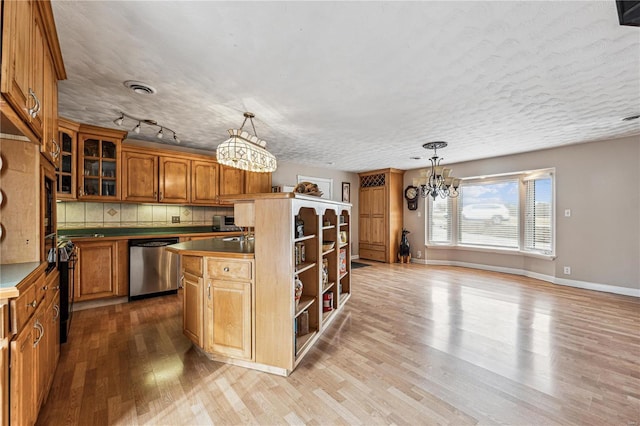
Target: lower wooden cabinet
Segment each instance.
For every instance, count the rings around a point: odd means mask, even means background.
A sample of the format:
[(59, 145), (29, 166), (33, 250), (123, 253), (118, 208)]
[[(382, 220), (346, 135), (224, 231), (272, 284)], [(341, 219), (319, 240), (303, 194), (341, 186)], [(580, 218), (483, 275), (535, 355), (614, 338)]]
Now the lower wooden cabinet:
[(182, 280), (184, 293), (183, 298), (184, 309), (183, 310), (183, 333), (198, 346), (203, 347), (203, 320), (202, 313), (203, 311), (202, 300), (203, 278), (197, 276), (183, 270)]
[(106, 239), (98, 241), (76, 241), (77, 253), (77, 259), (75, 271), (75, 278), (74, 301), (84, 301), (110, 297), (128, 296), (128, 279), (129, 265), (128, 240), (110, 240)]
[(5, 425), (9, 425), (9, 343), (9, 304), (3, 301), (4, 302), (0, 302), (0, 405), (0, 424)]
[(10, 425), (30, 425), (34, 424), (37, 416), (37, 395), (36, 391), (37, 385), (36, 367), (39, 339), (41, 335), (40, 326), (35, 316), (27, 324), (24, 328), (11, 343), (10, 385), (12, 390), (10, 398)]
[(207, 303), (207, 311), (206, 320), (213, 332), (209, 335), (211, 352), (220, 355), (251, 360), (252, 356), (252, 302), (252, 285), (250, 281), (209, 280), (211, 303)]

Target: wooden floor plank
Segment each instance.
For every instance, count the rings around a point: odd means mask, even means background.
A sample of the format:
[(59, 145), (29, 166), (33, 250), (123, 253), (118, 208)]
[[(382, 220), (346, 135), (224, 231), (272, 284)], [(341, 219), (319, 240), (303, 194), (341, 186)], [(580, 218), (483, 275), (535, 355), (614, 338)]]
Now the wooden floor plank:
[(63, 346), (52, 389), (38, 419), (39, 425), (226, 424), (352, 424), (514, 424), (521, 425), (554, 424), (565, 425), (640, 424), (640, 299), (560, 286), (525, 277), (453, 267), (372, 263), (352, 271), (353, 297), (288, 379), (207, 360), (182, 334), (181, 294), (75, 312), (68, 342)]

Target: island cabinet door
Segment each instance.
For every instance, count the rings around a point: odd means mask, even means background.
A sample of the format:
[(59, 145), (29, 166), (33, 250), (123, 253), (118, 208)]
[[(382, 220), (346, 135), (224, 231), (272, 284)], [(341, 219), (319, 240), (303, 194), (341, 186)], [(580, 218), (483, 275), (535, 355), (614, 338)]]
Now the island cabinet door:
[(188, 272), (183, 269), (183, 284), (184, 288), (183, 305), (183, 333), (195, 344), (202, 348), (203, 346), (203, 284), (203, 279)]
[(251, 330), (251, 283), (225, 280), (212, 280), (212, 315), (213, 325), (211, 351), (216, 354), (235, 358), (252, 359)]

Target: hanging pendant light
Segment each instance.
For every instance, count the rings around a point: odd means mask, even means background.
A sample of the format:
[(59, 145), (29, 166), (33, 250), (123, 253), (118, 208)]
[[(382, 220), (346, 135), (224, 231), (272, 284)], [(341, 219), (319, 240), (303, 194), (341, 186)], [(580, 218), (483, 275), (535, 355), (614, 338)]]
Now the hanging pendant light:
[(431, 168), (422, 171), (419, 179), (413, 179), (413, 186), (419, 187), (421, 197), (425, 198), (430, 196), (435, 200), (438, 195), (442, 198), (450, 197), (455, 199), (459, 194), (458, 190), (460, 183), (460, 179), (451, 176), (451, 169), (440, 165), (442, 158), (437, 156), (437, 149), (448, 147), (448, 143), (444, 141), (435, 141), (423, 144), (423, 148), (428, 149), (433, 149), (434, 153), (430, 160), (431, 164)]
[[(266, 142), (257, 137), (253, 120), (255, 116), (252, 112), (244, 112), (245, 119), (240, 129), (232, 129), (228, 130), (230, 138), (217, 146), (216, 153), (218, 163), (243, 170), (254, 172), (274, 172), (277, 168), (277, 162), (275, 157), (266, 150)], [(243, 128), (248, 118), (251, 123), (254, 134), (254, 136), (243, 130)]]

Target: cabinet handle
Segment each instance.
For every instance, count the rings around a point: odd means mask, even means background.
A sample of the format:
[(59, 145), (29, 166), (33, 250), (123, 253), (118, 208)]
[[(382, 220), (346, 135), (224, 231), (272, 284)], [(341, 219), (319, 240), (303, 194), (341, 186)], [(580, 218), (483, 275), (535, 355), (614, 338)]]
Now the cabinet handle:
[(48, 285), (46, 285), (42, 287), (43, 292), (44, 291), (47, 291), (48, 289)]
[(180, 278), (180, 281), (179, 288), (184, 288), (184, 280), (185, 278), (183, 274)]
[(207, 287), (208, 297), (209, 300), (211, 300), (211, 284), (209, 283)]
[(79, 187), (78, 188), (78, 196), (83, 196), (85, 195), (83, 190), (81, 186)]
[(229, 267), (224, 267), (223, 270), (225, 272), (229, 272)]
[(34, 102), (33, 108), (29, 108), (28, 112), (31, 118), (35, 118), (37, 116), (41, 109), (40, 102), (34, 91), (30, 88), (29, 89), (29, 96), (33, 98)]
[(53, 158), (57, 160), (61, 150), (60, 145), (54, 140), (56, 139), (51, 139), (52, 143), (55, 147), (55, 149), (51, 151), (51, 155)]
[(30, 307), (35, 308), (37, 306), (37, 302), (38, 301), (34, 300), (31, 302), (26, 304), (27, 307)]
[(59, 308), (58, 304), (54, 304), (53, 307), (55, 314), (53, 320), (54, 322), (59, 318), (60, 314), (60, 306)]
[(155, 198), (157, 198), (158, 194), (157, 195), (157, 191), (154, 191), (153, 196)]
[(34, 322), (34, 327), (39, 333), (37, 338), (33, 345), (34, 349), (37, 346), (43, 337), (45, 332), (44, 328), (39, 321), (40, 320), (36, 320), (35, 324)]
[(162, 201), (163, 197), (163, 195), (162, 191), (160, 191), (159, 196), (159, 201)]

